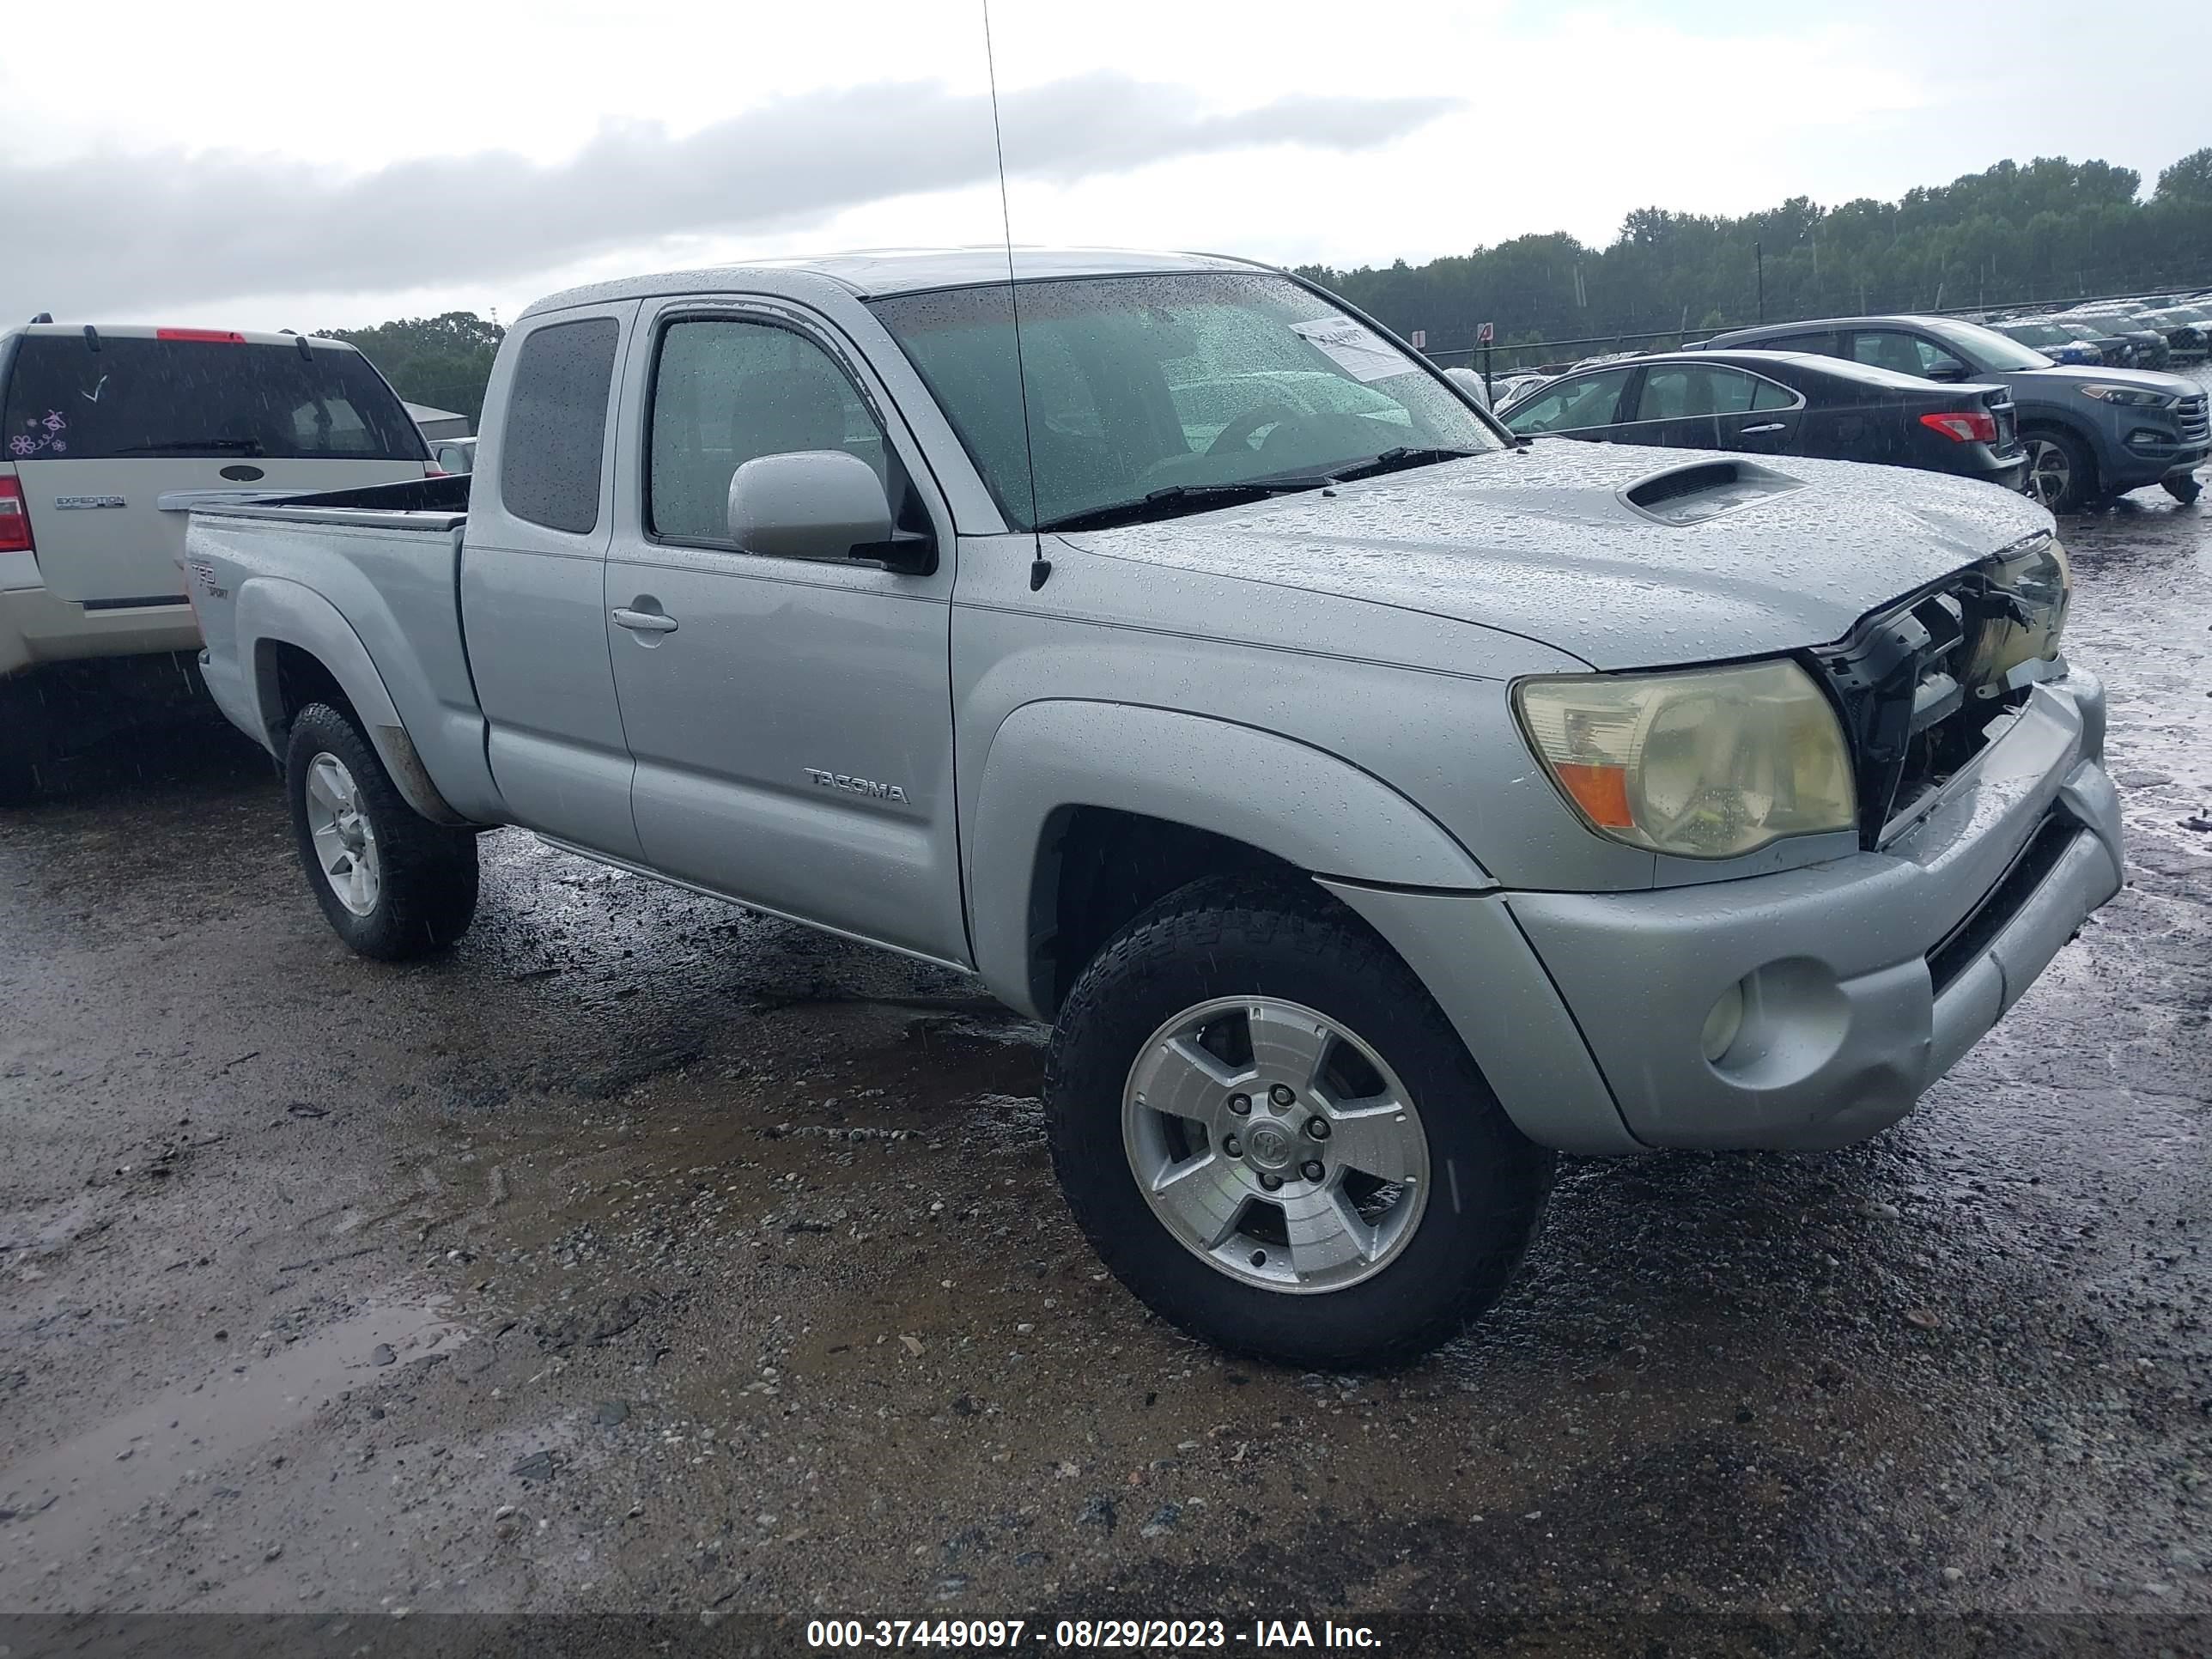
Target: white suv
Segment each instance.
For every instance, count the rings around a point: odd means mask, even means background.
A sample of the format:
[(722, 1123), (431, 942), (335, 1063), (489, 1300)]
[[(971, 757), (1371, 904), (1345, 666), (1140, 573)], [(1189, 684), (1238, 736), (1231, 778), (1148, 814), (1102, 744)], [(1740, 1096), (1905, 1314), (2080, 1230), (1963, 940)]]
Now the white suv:
[(160, 509), (160, 497), (181, 491), (335, 489), (422, 477), (430, 470), (424, 441), (392, 388), (355, 347), (331, 339), (216, 330), (60, 325), (44, 319), (0, 333), (0, 803), (34, 793), (44, 769), (70, 750), (134, 722), (149, 706), (193, 694), (190, 660), (200, 640), (178, 563), (184, 547), (185, 514)]

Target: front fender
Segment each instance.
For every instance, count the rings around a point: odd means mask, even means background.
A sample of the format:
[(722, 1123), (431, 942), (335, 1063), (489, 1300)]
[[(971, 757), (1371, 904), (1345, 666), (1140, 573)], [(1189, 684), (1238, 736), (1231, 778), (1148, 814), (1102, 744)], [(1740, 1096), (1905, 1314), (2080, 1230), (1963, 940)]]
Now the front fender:
[(331, 601), (301, 584), (276, 578), (256, 577), (241, 585), (236, 602), (236, 636), (241, 663), (252, 665), (246, 685), (257, 725), (270, 750), (282, 757), (283, 707), (276, 653), (265, 647), (283, 642), (305, 652), (329, 672), (349, 702), (365, 735), (409, 805), (433, 822), (456, 826), (470, 823), (447, 803), (431, 780), (371, 657), (353, 628)]
[(975, 963), (992, 992), (1020, 1011), (1040, 1017), (1049, 994), (1035, 981), (1032, 935), (1040, 886), (1055, 878), (1044, 844), (1052, 816), (1069, 807), (1092, 806), (1132, 812), (1227, 836), (1316, 875), (1384, 885), (1465, 891), (1494, 889), (1496, 881), (1438, 823), (1390, 786), (1340, 757), (1282, 736), (1212, 718), (1139, 705), (1097, 701), (1053, 700), (1027, 703), (1009, 714), (993, 736), (978, 786), (967, 870)]

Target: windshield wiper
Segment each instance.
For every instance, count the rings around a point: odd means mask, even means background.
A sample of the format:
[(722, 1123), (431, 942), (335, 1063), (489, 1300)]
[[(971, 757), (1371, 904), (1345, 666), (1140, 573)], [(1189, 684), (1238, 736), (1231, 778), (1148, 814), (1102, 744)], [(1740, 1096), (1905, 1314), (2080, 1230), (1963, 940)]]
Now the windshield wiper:
[(253, 454), (264, 453), (262, 441), (258, 438), (213, 436), (170, 440), (148, 444), (117, 448), (112, 453), (124, 454), (212, 450)]
[(1481, 452), (1445, 447), (1398, 447), (1386, 451), (1369, 460), (1335, 470), (1334, 481), (1346, 482), (1468, 457)]
[(1276, 495), (1320, 489), (1335, 481), (1329, 477), (1316, 474), (1234, 483), (1177, 485), (1153, 491), (1140, 499), (1081, 511), (1042, 522), (1036, 527), (1041, 532), (1107, 528), (1216, 507), (1258, 501)]

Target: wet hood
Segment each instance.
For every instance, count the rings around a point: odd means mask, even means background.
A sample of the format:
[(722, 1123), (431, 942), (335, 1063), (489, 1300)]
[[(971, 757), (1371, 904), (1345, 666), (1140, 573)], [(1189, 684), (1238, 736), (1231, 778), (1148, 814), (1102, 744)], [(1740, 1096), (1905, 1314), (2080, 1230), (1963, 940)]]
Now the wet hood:
[(1737, 458), (1556, 439), (1509, 451), (1216, 513), (1065, 538), (1079, 549), (1167, 569), (1286, 586), (1449, 617), (1539, 640), (1603, 669), (1690, 663), (1797, 649), (1839, 639), (1867, 612), (2053, 524), (2042, 508), (1993, 484), (1901, 469), (1776, 457), (1751, 463), (1784, 483), (1697, 522), (1668, 522), (1629, 503), (1623, 492), (1654, 475)]

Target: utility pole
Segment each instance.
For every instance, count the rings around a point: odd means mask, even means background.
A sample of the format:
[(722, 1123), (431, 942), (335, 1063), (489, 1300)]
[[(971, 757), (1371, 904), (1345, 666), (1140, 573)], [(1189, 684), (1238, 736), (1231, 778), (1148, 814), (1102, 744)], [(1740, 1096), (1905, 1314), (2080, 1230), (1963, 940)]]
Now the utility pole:
[(1765, 319), (1763, 270), (1763, 244), (1758, 240), (1754, 241), (1754, 252), (1757, 299), (1757, 320), (1763, 325)]

